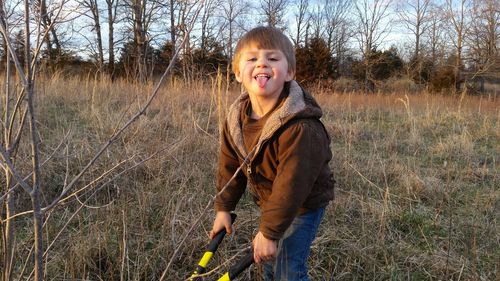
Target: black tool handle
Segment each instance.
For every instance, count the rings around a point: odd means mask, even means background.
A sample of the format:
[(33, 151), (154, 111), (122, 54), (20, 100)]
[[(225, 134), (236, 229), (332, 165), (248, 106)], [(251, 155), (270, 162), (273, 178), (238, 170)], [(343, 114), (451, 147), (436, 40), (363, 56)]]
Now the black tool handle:
[(254, 263), (254, 259), (253, 250), (250, 250), (249, 253), (240, 259), (236, 264), (231, 267), (229, 271), (228, 270), (230, 280), (233, 280), (240, 274)]
[[(193, 272), (192, 276), (189, 280), (193, 281), (197, 280), (201, 280), (201, 278), (197, 277), (192, 277), (194, 276), (202, 274), (206, 272), (206, 267), (212, 256), (216, 251), (223, 239), (226, 234), (226, 229), (224, 228), (216, 234), (207, 247), (205, 253), (197, 266), (196, 270)], [(231, 225), (235, 220), (237, 216), (233, 213), (231, 213)]]
[[(216, 234), (207, 247), (207, 251), (209, 251), (215, 253), (218, 247), (226, 234), (226, 229), (224, 228)], [(231, 224), (233, 224), (236, 218), (237, 217), (235, 213), (232, 213), (230, 214), (231, 218)]]

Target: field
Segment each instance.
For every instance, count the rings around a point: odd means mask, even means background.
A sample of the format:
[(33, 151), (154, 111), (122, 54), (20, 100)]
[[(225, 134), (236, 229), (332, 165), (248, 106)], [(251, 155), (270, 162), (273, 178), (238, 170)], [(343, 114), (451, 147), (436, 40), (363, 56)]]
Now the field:
[[(336, 181), (336, 199), (329, 207), (313, 246), (309, 264), (311, 280), (500, 280), (500, 100), (489, 97), (388, 94), (334, 93), (316, 89), (310, 89), (325, 111), (323, 120), (332, 138), (331, 148), (334, 155), (331, 165)], [(105, 153), (79, 183), (71, 195), (46, 216), (44, 242), (46, 246), (55, 240), (46, 257), (46, 280), (158, 280), (189, 229), (198, 218), (203, 218), (180, 249), (167, 273), (167, 280), (186, 280), (201, 256), (215, 212), (205, 208), (213, 197), (220, 122), (238, 90), (226, 94), (222, 85), (216, 81), (186, 86), (173, 78), (163, 86), (159, 95), (148, 109)], [(43, 160), (50, 158), (43, 167), (43, 197), (46, 203), (59, 194), (64, 183), (78, 173), (115, 131), (140, 109), (153, 87), (118, 81), (114, 83), (90, 79), (55, 78), (38, 81), (36, 102)], [(248, 195), (239, 204), (235, 233), (226, 239), (209, 267), (223, 265), (205, 280), (215, 280), (249, 245), (258, 223), (258, 210)], [(26, 213), (15, 218), (16, 238), (15, 279), (19, 279), (25, 263), (24, 278), (28, 276), (32, 266), (29, 256), (32, 240), (31, 217)], [(16, 200), (19, 212), (30, 210), (28, 196), (19, 191)], [(259, 267), (254, 266), (238, 280), (259, 280)], [(29, 162), (28, 146), (22, 145), (17, 163)]]

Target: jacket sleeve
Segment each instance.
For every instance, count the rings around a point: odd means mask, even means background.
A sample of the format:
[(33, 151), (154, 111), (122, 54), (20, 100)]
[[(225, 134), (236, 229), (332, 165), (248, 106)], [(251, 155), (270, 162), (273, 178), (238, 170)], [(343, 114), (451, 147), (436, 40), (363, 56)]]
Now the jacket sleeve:
[(323, 166), (328, 163), (328, 152), (329, 146), (328, 139), (318, 120), (310, 120), (308, 121), (298, 122), (285, 129), (278, 139), (279, 150), (278, 157), (279, 164), (277, 168), (277, 173), (272, 188), (272, 192), (268, 199), (261, 207), (262, 214), (260, 222), (259, 229), (266, 238), (274, 240), (281, 239), (285, 231), (291, 224), (298, 212), (300, 208), (310, 193), (313, 186)]
[[(218, 194), (233, 176), (240, 165), (237, 154), (231, 145), (229, 132), (228, 131), (226, 121), (221, 136), (221, 144), (217, 170), (216, 189)], [(241, 170), (234, 180), (230, 182), (226, 189), (215, 198), (215, 207), (216, 211), (233, 211), (244, 192), (247, 184), (247, 178)]]

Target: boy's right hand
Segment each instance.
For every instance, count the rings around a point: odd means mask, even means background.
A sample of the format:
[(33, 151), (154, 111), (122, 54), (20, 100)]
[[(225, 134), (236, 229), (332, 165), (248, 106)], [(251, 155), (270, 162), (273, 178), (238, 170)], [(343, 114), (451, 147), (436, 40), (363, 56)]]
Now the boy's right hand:
[(215, 221), (214, 219), (213, 227), (209, 234), (210, 239), (213, 239), (216, 234), (220, 231), (225, 228), (227, 234), (231, 234), (232, 232), (231, 216), (229, 212), (222, 211), (218, 211), (216, 214)]

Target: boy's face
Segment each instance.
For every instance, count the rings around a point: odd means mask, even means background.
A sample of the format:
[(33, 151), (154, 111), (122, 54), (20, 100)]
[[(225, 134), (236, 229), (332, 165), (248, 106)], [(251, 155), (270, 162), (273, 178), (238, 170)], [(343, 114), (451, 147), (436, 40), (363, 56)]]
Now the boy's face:
[(265, 98), (275, 98), (279, 97), (285, 82), (293, 79), (294, 72), (288, 70), (288, 63), (286, 58), (282, 51), (273, 49), (272, 50), (262, 49), (250, 46), (242, 49), (238, 64), (240, 69), (235, 74), (237, 81), (243, 84), (243, 85), (250, 95), (253, 95)]

